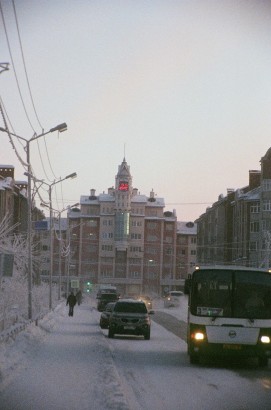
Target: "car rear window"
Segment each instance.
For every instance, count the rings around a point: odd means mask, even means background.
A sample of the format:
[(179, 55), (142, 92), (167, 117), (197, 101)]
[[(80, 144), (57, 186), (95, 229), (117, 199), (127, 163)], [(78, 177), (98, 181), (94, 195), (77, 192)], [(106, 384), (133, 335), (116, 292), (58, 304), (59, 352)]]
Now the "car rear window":
[(147, 309), (145, 304), (143, 303), (116, 303), (114, 310), (115, 312), (132, 313), (147, 313)]
[(117, 297), (116, 294), (102, 294), (101, 297), (102, 300), (116, 300)]
[(182, 293), (180, 292), (171, 292), (170, 295), (173, 296), (182, 296)]

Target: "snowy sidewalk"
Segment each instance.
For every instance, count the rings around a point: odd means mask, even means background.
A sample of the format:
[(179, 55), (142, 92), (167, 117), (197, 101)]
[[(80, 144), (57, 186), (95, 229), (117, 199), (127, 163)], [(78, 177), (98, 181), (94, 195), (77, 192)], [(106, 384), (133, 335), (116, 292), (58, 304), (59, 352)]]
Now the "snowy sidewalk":
[[(31, 337), (30, 330), (28, 335), (29, 341), (27, 349), (31, 349), (31, 355), (26, 350), (24, 359), (21, 363), (22, 368), (16, 371), (16, 375), (0, 393), (0, 410), (106, 410), (104, 409), (127, 410), (128, 408), (121, 386), (119, 377), (113, 363), (109, 344), (98, 326), (99, 313), (91, 307), (90, 301), (86, 300), (81, 306), (76, 306), (73, 318), (68, 316), (67, 307), (63, 304), (52, 313), (40, 325), (48, 328), (46, 336), (42, 330), (42, 337)], [(22, 338), (27, 338), (27, 333), (23, 332)], [(37, 328), (32, 331), (37, 332)]]

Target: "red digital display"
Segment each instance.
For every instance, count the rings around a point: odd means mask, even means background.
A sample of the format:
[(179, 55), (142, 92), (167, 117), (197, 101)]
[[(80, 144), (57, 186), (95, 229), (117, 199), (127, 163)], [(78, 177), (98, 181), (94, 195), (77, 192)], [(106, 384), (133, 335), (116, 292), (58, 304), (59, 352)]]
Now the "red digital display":
[(129, 187), (128, 182), (120, 182), (119, 184), (119, 188), (117, 188), (121, 191), (128, 191)]

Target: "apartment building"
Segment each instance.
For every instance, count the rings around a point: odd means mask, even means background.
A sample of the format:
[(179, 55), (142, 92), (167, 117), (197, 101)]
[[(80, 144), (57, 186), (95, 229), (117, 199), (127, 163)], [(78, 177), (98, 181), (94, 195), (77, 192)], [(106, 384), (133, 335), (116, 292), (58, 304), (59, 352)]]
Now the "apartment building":
[(202, 264), (232, 264), (256, 267), (270, 267), (271, 227), (271, 148), (269, 148), (265, 155), (260, 159), (261, 170), (249, 170), (249, 182), (247, 186), (237, 189), (227, 189), (227, 196), (219, 195), (218, 200), (201, 215), (196, 222), (198, 226), (198, 262)]
[(68, 213), (70, 250), (69, 271), (70, 276), (79, 278), (81, 282), (90, 281), (94, 284), (107, 284), (116, 285), (121, 293), (125, 295), (133, 295), (141, 293), (160, 294), (170, 287), (176, 288), (182, 284), (180, 273), (176, 277), (176, 258), (177, 218), (175, 210), (171, 211), (164, 211), (165, 205), (164, 198), (158, 197), (152, 189), (149, 195), (141, 194), (133, 185), (129, 166), (124, 158), (115, 177), (115, 185), (98, 196), (93, 188), (88, 195), (82, 195), (80, 199), (80, 209), (71, 209)]
[(187, 279), (188, 275), (192, 273), (197, 263), (197, 224), (193, 222), (189, 221), (190, 222), (177, 222), (177, 233), (176, 256), (176, 278), (181, 279)]
[(15, 226), (15, 233), (25, 233), (27, 230), (27, 183), (24, 181), (15, 181), (14, 176), (15, 168), (11, 165), (0, 165), (0, 222), (8, 218), (10, 226)]

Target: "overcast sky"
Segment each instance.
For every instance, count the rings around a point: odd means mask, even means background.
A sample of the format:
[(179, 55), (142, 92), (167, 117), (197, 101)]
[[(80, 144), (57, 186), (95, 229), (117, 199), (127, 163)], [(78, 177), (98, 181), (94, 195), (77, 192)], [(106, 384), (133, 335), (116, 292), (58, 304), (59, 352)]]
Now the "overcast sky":
[[(99, 194), (115, 184), (115, 176), (125, 154), (133, 179), (133, 186), (146, 196), (153, 189), (158, 196), (165, 198), (166, 210), (177, 209), (178, 221), (194, 220), (228, 188), (240, 188), (247, 185), (249, 169), (260, 169), (260, 160), (271, 145), (271, 2), (267, 1), (149, 0), (92, 0), (1, 0), (0, 31), (0, 62), (10, 62), (10, 70), (0, 73), (0, 93), (9, 121), (10, 130), (27, 139), (66, 121), (69, 130), (62, 134), (52, 133), (31, 143), (31, 161), (36, 177), (49, 183), (77, 171), (78, 178), (58, 184), (54, 207), (60, 209), (77, 202), (93, 188)], [(6, 134), (0, 132), (0, 163), (14, 165), (16, 181), (25, 179), (24, 170)], [(15, 144), (24, 161), (27, 157), (16, 139)], [(45, 201), (49, 194), (39, 189)], [(5, 126), (0, 114), (0, 127)]]

